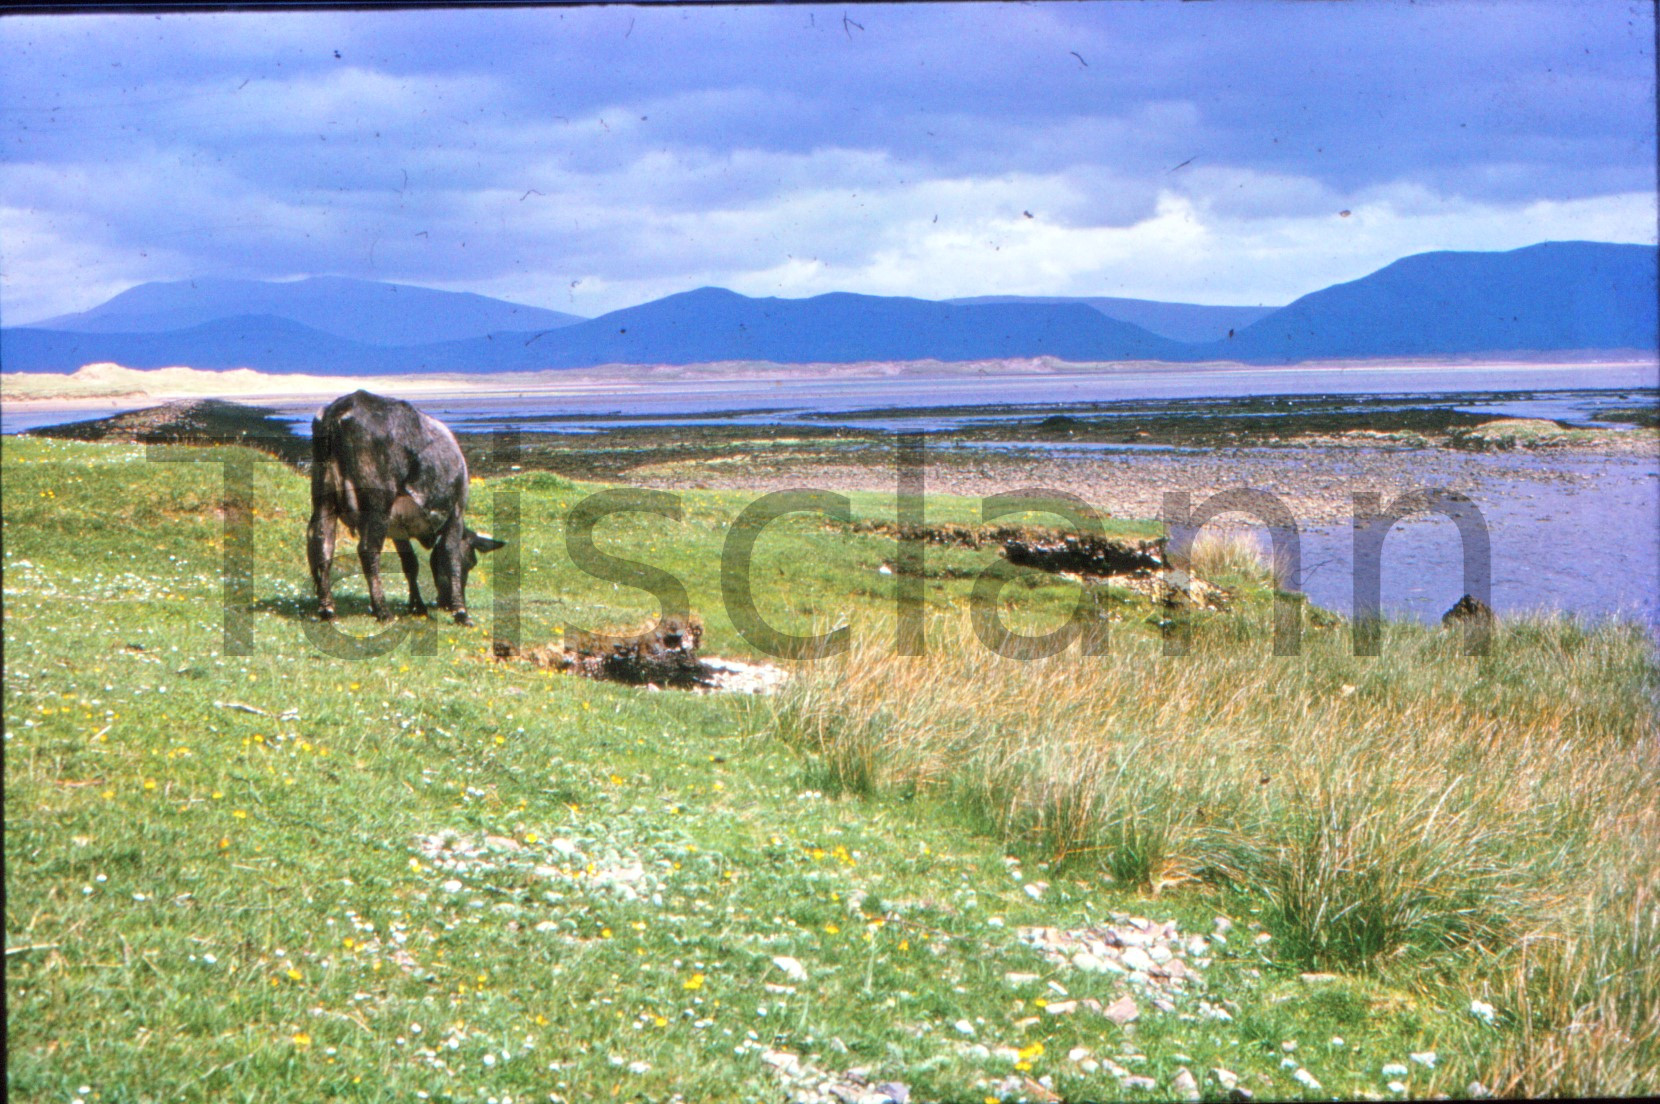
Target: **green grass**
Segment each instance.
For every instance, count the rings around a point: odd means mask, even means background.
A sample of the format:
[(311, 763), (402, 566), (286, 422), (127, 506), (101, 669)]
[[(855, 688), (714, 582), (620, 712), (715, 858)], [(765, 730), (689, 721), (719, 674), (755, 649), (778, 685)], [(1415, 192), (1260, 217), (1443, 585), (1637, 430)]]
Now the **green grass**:
[[(1637, 788), (1654, 768), (1637, 738), (1612, 747), (1600, 732), (1652, 720), (1653, 657), (1620, 630), (1530, 624), (1503, 638), (1493, 660), (1464, 660), (1432, 631), (1391, 626), (1378, 661), (1343, 657), (1339, 632), (1305, 629), (1309, 659), (1268, 656), (1265, 590), (1248, 591), (1230, 615), (1194, 615), (1195, 656), (1158, 658), (1146, 599), (1115, 591), (1112, 654), (1086, 670), (1132, 670), (1114, 697), (1156, 769), (1121, 780), (1116, 834), (1093, 835), (1102, 790), (1053, 788), (1073, 767), (1050, 742), (1093, 686), (1075, 655), (1006, 671), (983, 650), (950, 648), (970, 586), (997, 551), (929, 545), (925, 577), (933, 683), (878, 682), (891, 668), (894, 538), (804, 515), (779, 521), (756, 546), (756, 604), (777, 627), (799, 634), (850, 623), (851, 656), (810, 665), (783, 701), (649, 691), (572, 679), (490, 659), (492, 557), (469, 587), (478, 630), (432, 622), (433, 652), (350, 661), (321, 655), (305, 638), (313, 604), (304, 568), (305, 480), (273, 463), (257, 472), (252, 656), (223, 651), (221, 479), (215, 464), (150, 464), (137, 446), (4, 441), (6, 935), (9, 1099), (109, 1101), (267, 1099), (780, 1099), (763, 1047), (909, 1084), (913, 1099), (981, 1099), (1014, 1065), (999, 1049), (1044, 1044), (1029, 1070), (1073, 1100), (1121, 1096), (1117, 1081), (1066, 1060), (1080, 1044), (1105, 1057), (1133, 1047), (1162, 1087), (1184, 1065), (1218, 1098), (1210, 1067), (1230, 1068), (1260, 1097), (1310, 1096), (1280, 1067), (1286, 1040), (1331, 1096), (1386, 1095), (1380, 1066), (1436, 1049), (1437, 1068), (1410, 1067), (1410, 1094), (1461, 1093), (1470, 1079), (1510, 1076), (1513, 1087), (1655, 1088), (1640, 1030), (1656, 989), (1598, 983), (1625, 970), (1653, 979), (1653, 867), (1621, 877), (1612, 856), (1656, 825)], [(1207, 1000), (1234, 1002), (1231, 1021), (1145, 1012), (1133, 1026), (1039, 1010), (1051, 979), (1075, 997), (1115, 997), (1110, 978), (1051, 968), (1016, 936), (1020, 925), (1083, 926), (1117, 908), (1206, 933), (1219, 913), (1239, 926), (1208, 972)], [(1404, 907), (1412, 939), (1391, 935), (1399, 909), (1334, 928), (1326, 946), (1296, 941), (1323, 901), (1381, 898), (1317, 860), (1334, 846), (1363, 857), (1415, 830), (1426, 840), (1413, 880), (1454, 890), (1535, 864), (1574, 873), (1557, 900), (1525, 900), (1526, 966), (1472, 924), (1437, 927)], [(578, 571), (565, 551), (564, 514), (593, 487), (532, 471), (476, 484), (471, 518), (489, 530), (504, 489), (518, 493), (524, 644), (654, 616), (655, 598)], [(690, 492), (679, 523), (639, 513), (605, 521), (600, 547), (672, 570), (706, 624), (705, 653), (755, 658), (720, 602), (719, 554), (747, 495)], [(1452, 701), (1491, 727), (1444, 768), (1460, 802), (1507, 812), (1534, 795), (1541, 829), (1458, 821), (1443, 839), (1448, 806), (1392, 800), (1388, 770), (1417, 718)], [(1170, 802), (1228, 757), (1271, 738), (1293, 701), (1367, 737), (1338, 756), (1297, 765), (1312, 744), (1280, 748), (1271, 808), (1216, 784), (1209, 811)], [(923, 727), (976, 761), (973, 769), (902, 740), (855, 771), (802, 737), (812, 719), (835, 718), (846, 734)], [(1077, 589), (1045, 576), (1007, 588), (1009, 624), (1029, 633), (1062, 623)], [(1242, 733), (1186, 768), (1174, 753), (1187, 726)], [(345, 632), (378, 632), (356, 576), (337, 586)], [(930, 521), (974, 523), (975, 503), (930, 498)], [(891, 498), (853, 495), (854, 520), (892, 519)], [(1468, 1015), (1471, 983), (1502, 1012), (1492, 1028)], [(1622, 804), (1578, 786), (1625, 773)], [(1506, 720), (1518, 702), (1551, 696), (1517, 733)], [(1277, 704), (1237, 688), (1265, 681), (1291, 692)], [(1312, 962), (1341, 975), (1324, 985), (1298, 980)], [(1045, 702), (1028, 696), (1045, 670), (1059, 679)], [(792, 982), (774, 957), (795, 957), (810, 979)]]

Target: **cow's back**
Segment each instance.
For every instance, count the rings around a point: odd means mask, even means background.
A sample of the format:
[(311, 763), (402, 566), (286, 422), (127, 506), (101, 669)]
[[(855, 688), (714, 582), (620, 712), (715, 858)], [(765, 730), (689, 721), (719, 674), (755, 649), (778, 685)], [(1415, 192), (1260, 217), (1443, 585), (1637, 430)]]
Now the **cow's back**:
[(326, 495), (345, 522), (355, 530), (365, 512), (391, 514), (398, 499), (412, 500), (431, 518), (433, 529), (465, 509), (467, 494), (467, 465), (455, 438), (446, 427), (405, 402), (360, 390), (333, 401), (313, 422), (313, 496)]

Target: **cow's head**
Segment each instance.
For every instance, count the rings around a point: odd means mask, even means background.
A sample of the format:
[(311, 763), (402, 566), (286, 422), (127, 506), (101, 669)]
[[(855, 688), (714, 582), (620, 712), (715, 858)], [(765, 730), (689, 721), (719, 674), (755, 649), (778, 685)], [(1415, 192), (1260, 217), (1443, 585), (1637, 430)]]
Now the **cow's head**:
[(465, 570), (469, 571), (477, 565), (479, 553), (488, 553), (504, 547), (506, 542), (474, 531), (467, 528), (464, 532), (466, 543), (466, 551), (464, 563)]
[(454, 608), (458, 601), (463, 602), (469, 573), (477, 565), (479, 553), (493, 551), (504, 546), (506, 542), (465, 529), (462, 538), (460, 556), (460, 582), (462, 589), (462, 595), (451, 594), (450, 578), (451, 564), (449, 546), (440, 540), (434, 548), (433, 563), (434, 582), (437, 589), (440, 608)]

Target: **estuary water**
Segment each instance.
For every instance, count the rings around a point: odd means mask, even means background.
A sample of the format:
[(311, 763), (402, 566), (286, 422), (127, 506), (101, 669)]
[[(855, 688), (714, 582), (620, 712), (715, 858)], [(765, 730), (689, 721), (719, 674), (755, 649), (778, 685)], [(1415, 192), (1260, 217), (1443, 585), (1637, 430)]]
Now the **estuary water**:
[[(582, 382), (413, 397), (418, 405), (463, 433), (512, 428), (527, 433), (585, 434), (625, 425), (742, 425), (830, 424), (878, 430), (939, 430), (1061, 413), (1111, 416), (1122, 403), (1141, 416), (1191, 412), (1194, 401), (1323, 396), (1331, 409), (1436, 406), (1502, 417), (1545, 417), (1576, 425), (1600, 425), (1599, 410), (1660, 402), (1656, 364), (1631, 364), (1165, 368), (989, 373), (896, 371), (885, 375), (811, 372), (655, 381), (637, 376), (614, 383), (589, 373)], [(1491, 536), (1491, 602), (1501, 614), (1540, 609), (1633, 616), (1660, 631), (1660, 464), (1651, 456), (1507, 455), (1492, 456), (1494, 470), (1532, 467), (1525, 478), (1494, 478), (1473, 496)], [(1423, 517), (1398, 523), (1385, 542), (1380, 586), (1384, 612), (1432, 621), (1466, 592), (1458, 532), (1451, 520)], [(1302, 528), (1302, 587), (1316, 604), (1347, 613), (1353, 611), (1353, 533), (1347, 525), (1309, 525)], [(5, 433), (118, 412), (120, 406), (73, 414), (23, 403), (0, 406), (0, 427)], [(273, 407), (303, 435), (320, 402), (312, 396), (243, 400)], [(1133, 453), (1137, 446), (1053, 445), (1067, 451)], [(1012, 436), (1008, 448), (1044, 448)], [(991, 440), (973, 445), (998, 449), (1003, 443)]]

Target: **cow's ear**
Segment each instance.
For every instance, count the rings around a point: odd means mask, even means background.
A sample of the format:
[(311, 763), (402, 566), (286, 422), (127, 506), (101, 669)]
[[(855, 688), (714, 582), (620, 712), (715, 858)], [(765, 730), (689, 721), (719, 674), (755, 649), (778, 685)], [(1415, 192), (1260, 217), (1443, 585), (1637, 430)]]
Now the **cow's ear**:
[(505, 546), (505, 541), (496, 539), (487, 535), (469, 531), (468, 538), (470, 543), (475, 550), (481, 553), (494, 551)]

